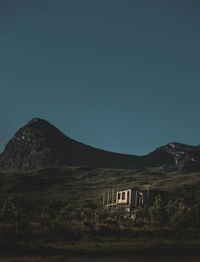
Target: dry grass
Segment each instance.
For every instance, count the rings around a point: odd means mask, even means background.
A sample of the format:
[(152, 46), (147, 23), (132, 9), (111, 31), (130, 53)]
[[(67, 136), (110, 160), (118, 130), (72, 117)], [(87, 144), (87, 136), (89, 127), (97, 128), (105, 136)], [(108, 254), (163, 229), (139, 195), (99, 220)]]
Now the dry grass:
[(180, 256), (140, 256), (125, 258), (123, 257), (119, 258), (115, 257), (101, 258), (84, 258), (72, 257), (54, 256), (46, 257), (40, 256), (42, 257), (36, 256), (26, 256), (22, 257), (18, 256), (20, 257), (8, 257), (0, 258), (0, 262), (170, 262), (199, 262), (200, 260), (200, 256), (190, 256), (186, 257)]

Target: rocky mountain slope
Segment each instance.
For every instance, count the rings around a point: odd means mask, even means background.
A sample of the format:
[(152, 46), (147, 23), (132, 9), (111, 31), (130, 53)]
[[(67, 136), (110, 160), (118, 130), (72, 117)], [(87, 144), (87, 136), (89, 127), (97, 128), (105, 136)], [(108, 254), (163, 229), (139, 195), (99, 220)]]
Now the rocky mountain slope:
[(138, 156), (114, 153), (98, 149), (92, 147), (76, 141), (70, 138), (65, 135), (55, 127), (46, 121), (38, 118), (34, 118), (23, 127), (17, 131), (14, 137), (9, 141), (0, 157), (0, 169), (33, 169), (64, 165), (75, 166), (84, 166), (95, 167), (114, 168), (145, 169), (155, 171), (174, 171), (178, 170), (189, 171), (200, 170), (200, 146), (190, 146), (178, 143), (171, 143), (161, 147), (149, 154), (144, 156)]

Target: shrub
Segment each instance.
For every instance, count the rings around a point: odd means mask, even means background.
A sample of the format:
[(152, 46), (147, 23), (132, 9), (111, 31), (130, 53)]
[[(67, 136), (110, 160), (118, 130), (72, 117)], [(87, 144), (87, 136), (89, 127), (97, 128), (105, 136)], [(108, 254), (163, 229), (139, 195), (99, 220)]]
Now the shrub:
[(150, 221), (154, 226), (158, 226), (160, 230), (166, 224), (167, 220), (167, 214), (164, 203), (160, 195), (157, 195), (154, 202), (153, 206), (150, 208), (149, 209), (149, 213)]

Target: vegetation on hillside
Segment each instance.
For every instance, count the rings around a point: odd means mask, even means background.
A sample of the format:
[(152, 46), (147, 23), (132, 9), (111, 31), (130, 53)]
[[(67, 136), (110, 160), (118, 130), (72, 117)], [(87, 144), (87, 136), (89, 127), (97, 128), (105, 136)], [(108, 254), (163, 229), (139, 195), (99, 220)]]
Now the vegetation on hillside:
[(169, 195), (170, 199), (183, 198), (184, 202), (191, 204), (200, 200), (200, 172), (192, 173), (178, 173), (174, 172), (170, 173), (161, 173), (136, 170), (116, 169), (90, 168), (82, 167), (54, 167), (50, 168), (30, 171), (0, 172), (0, 199), (5, 199), (10, 194), (15, 194), (19, 193), (27, 198), (29, 198), (31, 202), (41, 204), (52, 199), (62, 200), (70, 202), (88, 200), (92, 200), (100, 206), (102, 203), (102, 196), (104, 190), (111, 189), (115, 189), (122, 190), (135, 187), (139, 187), (141, 189), (159, 189), (169, 191)]
[[(184, 250), (187, 246), (187, 251), (198, 252), (200, 245), (199, 233), (200, 229), (200, 197), (199, 193), (200, 173), (169, 173), (165, 174), (142, 172), (135, 170), (99, 169), (76, 167), (57, 167), (35, 171), (19, 172), (4, 172), (0, 174), (0, 214), (1, 252), (23, 252), (53, 252), (63, 252), (74, 255), (79, 250), (82, 256), (84, 252), (92, 254), (111, 254), (116, 252), (120, 254), (140, 252), (160, 252), (164, 250)], [(127, 189), (136, 186), (143, 188), (164, 189), (169, 191), (169, 201), (166, 207), (159, 195), (150, 209), (139, 209), (134, 214), (134, 219), (124, 218), (124, 213), (107, 212), (102, 206), (102, 193), (109, 188)]]

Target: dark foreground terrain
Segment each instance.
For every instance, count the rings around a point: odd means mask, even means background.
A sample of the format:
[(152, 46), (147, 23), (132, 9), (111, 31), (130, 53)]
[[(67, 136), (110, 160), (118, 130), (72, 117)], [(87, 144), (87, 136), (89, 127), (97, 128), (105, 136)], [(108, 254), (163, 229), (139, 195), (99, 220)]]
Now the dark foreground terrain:
[(181, 262), (199, 262), (200, 258), (200, 256), (192, 256), (194, 257), (188, 256), (162, 256), (164, 255), (156, 256), (149, 255), (147, 256), (134, 256), (131, 258), (127, 258), (125, 257), (121, 258), (117, 257), (101, 258), (86, 258), (58, 256), (43, 257), (41, 256), (34, 256), (30, 257), (30, 256), (21, 257), (17, 257), (1, 258), (0, 259), (1, 262), (11, 262), (9, 261), (16, 262)]
[[(13, 172), (5, 171), (0, 173), (0, 261), (137, 261), (199, 261), (200, 255), (200, 172), (189, 173), (183, 172), (160, 173), (135, 170), (76, 167), (54, 167), (45, 169)], [(135, 220), (124, 219), (124, 213), (107, 212), (102, 206), (102, 194), (109, 189), (127, 189), (135, 186), (141, 188), (168, 190), (168, 205), (166, 206), (162, 203), (162, 199), (157, 199), (149, 210), (139, 209)]]

